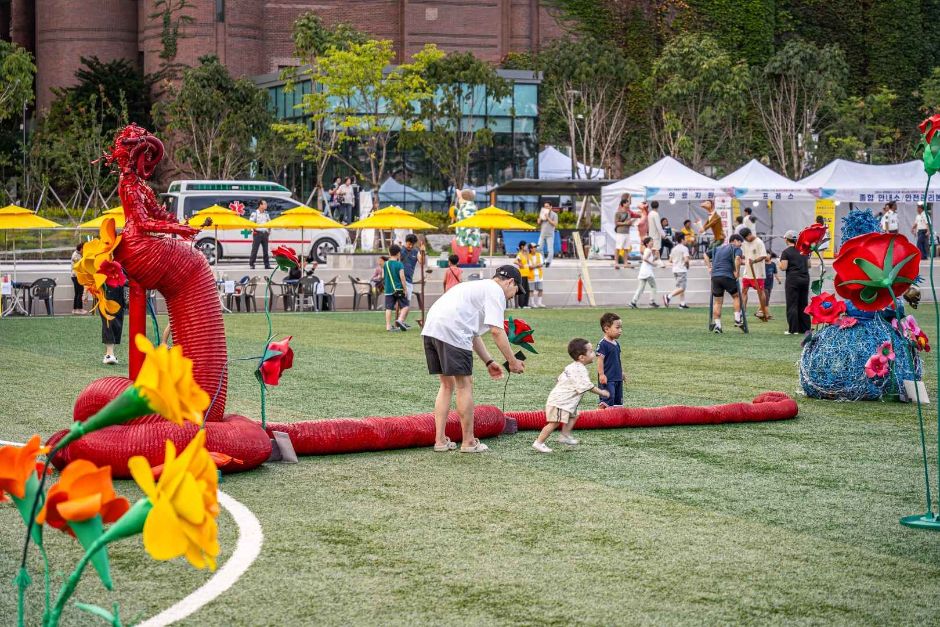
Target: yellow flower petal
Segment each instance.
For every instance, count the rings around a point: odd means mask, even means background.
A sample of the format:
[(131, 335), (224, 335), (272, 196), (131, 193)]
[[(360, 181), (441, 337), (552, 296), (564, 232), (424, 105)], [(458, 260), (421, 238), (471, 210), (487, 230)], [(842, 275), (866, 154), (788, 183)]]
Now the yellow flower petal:
[(205, 518), (206, 514), (202, 500), (202, 491), (191, 473), (185, 473), (181, 482), (178, 488), (172, 497), (172, 502), (174, 509), (180, 517), (184, 519), (188, 522), (195, 525), (201, 524)]
[(146, 550), (154, 559), (161, 560), (173, 559), (182, 555), (186, 552), (188, 543), (180, 528), (180, 521), (169, 502), (164, 499), (159, 499), (153, 506), (145, 522), (143, 532), (143, 542)]
[(128, 462), (128, 466), (132, 477), (147, 497), (153, 500), (156, 498), (156, 485), (150, 464), (143, 456), (134, 456)]

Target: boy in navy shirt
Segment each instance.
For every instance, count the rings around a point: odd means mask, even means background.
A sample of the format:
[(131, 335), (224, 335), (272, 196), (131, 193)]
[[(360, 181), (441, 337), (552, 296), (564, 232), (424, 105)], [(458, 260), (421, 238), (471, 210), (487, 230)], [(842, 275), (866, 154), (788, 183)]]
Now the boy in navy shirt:
[(777, 261), (778, 257), (776, 253), (770, 253), (770, 261), (764, 265), (766, 274), (764, 288), (766, 296), (766, 302), (769, 304), (774, 282), (781, 283), (778, 273)]
[(622, 333), (622, 322), (619, 316), (613, 313), (605, 313), (600, 320), (600, 326), (605, 336), (597, 343), (596, 356), (599, 389), (606, 390), (609, 394), (606, 400), (599, 403), (599, 408), (605, 408), (609, 406), (621, 406), (623, 402), (623, 373), (621, 361), (621, 349), (618, 340)]

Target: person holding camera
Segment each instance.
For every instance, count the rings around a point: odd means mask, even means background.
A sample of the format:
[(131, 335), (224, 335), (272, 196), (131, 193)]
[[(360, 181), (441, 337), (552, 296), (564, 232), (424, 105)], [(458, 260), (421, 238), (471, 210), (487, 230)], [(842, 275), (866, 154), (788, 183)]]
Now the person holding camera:
[[(405, 274), (404, 265), (401, 261), (401, 247), (394, 243), (389, 249), (389, 259), (384, 263), (383, 268), (384, 281), (386, 329), (389, 332), (407, 331), (408, 327), (404, 324), (404, 320), (409, 310), (410, 303), (405, 288)], [(392, 320), (396, 305), (400, 307), (399, 314), (393, 326)]]

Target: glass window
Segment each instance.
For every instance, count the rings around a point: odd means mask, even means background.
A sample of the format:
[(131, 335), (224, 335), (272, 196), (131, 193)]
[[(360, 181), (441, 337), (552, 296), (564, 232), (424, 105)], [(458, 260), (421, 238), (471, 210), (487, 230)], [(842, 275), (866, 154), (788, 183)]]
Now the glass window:
[(494, 118), (492, 117), (488, 119), (489, 127), (494, 133), (504, 133), (508, 134), (512, 133), (512, 118), (506, 117), (498, 117)]
[(512, 115), (513, 97), (510, 92), (510, 95), (501, 99), (497, 99), (489, 98), (487, 111), (490, 116), (504, 116), (508, 117)]
[(535, 118), (522, 117), (522, 118), (517, 117), (514, 121), (514, 127), (515, 133), (534, 133), (535, 127)]
[(538, 94), (537, 85), (529, 84), (516, 84), (514, 87), (514, 98), (515, 116), (535, 117), (538, 113), (538, 103), (537, 105)]

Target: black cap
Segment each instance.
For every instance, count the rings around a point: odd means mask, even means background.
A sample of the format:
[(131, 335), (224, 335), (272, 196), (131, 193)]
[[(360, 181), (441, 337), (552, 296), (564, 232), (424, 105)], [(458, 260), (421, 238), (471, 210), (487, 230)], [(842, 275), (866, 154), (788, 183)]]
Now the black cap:
[(495, 276), (501, 278), (509, 278), (513, 280), (521, 292), (526, 293), (522, 285), (522, 277), (518, 267), (511, 265), (504, 265), (496, 269)]

